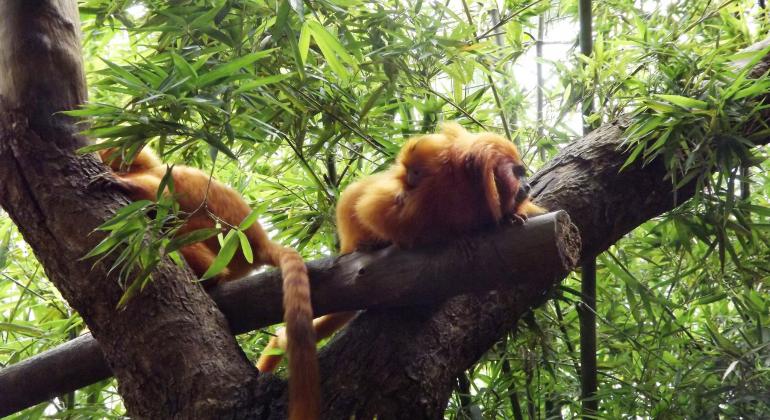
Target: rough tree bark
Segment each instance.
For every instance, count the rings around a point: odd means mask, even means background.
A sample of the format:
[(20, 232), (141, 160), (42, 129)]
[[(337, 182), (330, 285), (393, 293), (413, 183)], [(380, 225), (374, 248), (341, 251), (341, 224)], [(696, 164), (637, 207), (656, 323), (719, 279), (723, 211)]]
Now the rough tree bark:
[(224, 417), (230, 413), (261, 414), (261, 402), (257, 402), (256, 373), (227, 329), (225, 319), (202, 289), (194, 284), (189, 273), (167, 262), (154, 274), (154, 283), (122, 312), (115, 309), (122, 292), (115, 277), (107, 277), (107, 266), (78, 260), (102, 238), (91, 231), (127, 201), (115, 192), (89, 188), (89, 182), (106, 169), (91, 156), (76, 155), (75, 150), (84, 144), (72, 119), (53, 112), (75, 108), (85, 100), (86, 93), (81, 60), (79, 15), (76, 0), (2, 0), (0, 4), (0, 204), (12, 218), (44, 267), (48, 276), (72, 307), (80, 313), (103, 349), (111, 369), (119, 379), (120, 391), (131, 414), (136, 417), (166, 418), (174, 416), (190, 418), (194, 414), (209, 418)]
[[(553, 276), (574, 267), (580, 255), (580, 242), (576, 230), (565, 212), (554, 212), (533, 218), (521, 226), (510, 225), (496, 230), (458, 239), (440, 247), (410, 250), (401, 250), (391, 247), (374, 252), (356, 253), (308, 262), (308, 269), (311, 281), (313, 310), (316, 315), (379, 307), (398, 307), (430, 304), (434, 305), (452, 296), (520, 286), (519, 280), (529, 273), (550, 271)], [(57, 347), (0, 370), (0, 413), (1, 417), (109, 377), (111, 373), (95, 340), (89, 335), (84, 335)], [(261, 328), (280, 322), (282, 318), (282, 278), (279, 270), (271, 270), (223, 284), (210, 291), (211, 296), (228, 320), (231, 331), (237, 334)], [(473, 264), (466, 264), (465, 259), (473, 259)]]
[[(156, 273), (156, 282), (125, 311), (115, 312), (114, 307), (120, 293), (113, 278), (104, 279), (104, 268), (77, 261), (99, 238), (86, 234), (122, 202), (112, 193), (88, 191), (88, 180), (104, 170), (89, 157), (77, 157), (71, 152), (79, 143), (69, 122), (52, 126), (45, 110), (70, 108), (82, 99), (82, 85), (62, 83), (82, 76), (76, 72), (63, 73), (44, 57), (53, 57), (76, 69), (72, 45), (77, 45), (75, 0), (5, 0), (0, 3), (0, 52), (3, 56), (0, 89), (5, 104), (0, 112), (0, 202), (14, 219), (66, 299), (83, 315), (107, 355), (131, 414), (140, 417), (184, 416), (282, 418), (285, 383), (270, 374), (255, 380), (255, 374), (241, 356), (220, 315), (203, 292), (184, 281), (188, 276), (168, 264)], [(540, 288), (454, 298), (436, 307), (367, 311), (321, 352), (324, 418), (372, 417), (387, 418), (441, 418), (456, 377), (515, 325), (522, 313), (547, 299), (548, 286), (558, 283), (564, 275), (542, 279), (535, 275), (522, 280), (522, 285), (541, 282)], [(620, 119), (567, 146), (533, 178), (538, 202), (550, 209), (566, 209), (581, 232), (585, 258), (592, 258), (637, 225), (675, 206), (670, 182), (663, 179), (666, 170), (660, 165), (632, 165), (619, 173), (626, 156), (619, 148), (627, 120)], [(22, 79), (19, 72), (31, 72), (33, 63), (35, 75), (46, 74), (42, 88)], [(677, 193), (681, 203), (693, 193), (692, 188)], [(21, 47), (9, 49), (8, 40), (22, 40)], [(47, 95), (62, 99), (52, 105)], [(261, 411), (255, 406), (268, 403)]]

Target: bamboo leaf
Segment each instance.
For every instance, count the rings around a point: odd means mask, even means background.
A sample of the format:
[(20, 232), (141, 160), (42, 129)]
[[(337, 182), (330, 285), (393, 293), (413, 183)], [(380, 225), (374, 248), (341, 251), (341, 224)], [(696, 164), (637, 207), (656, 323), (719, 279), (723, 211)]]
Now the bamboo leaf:
[(201, 278), (202, 281), (213, 277), (218, 274), (229, 264), (238, 248), (239, 242), (239, 238), (236, 230), (230, 230), (227, 234), (225, 238), (221, 249), (217, 256), (208, 269)]
[(250, 264), (253, 263), (253, 254), (251, 246), (249, 241), (246, 235), (241, 231), (237, 230), (242, 252), (245, 260)]
[(244, 231), (248, 229), (256, 221), (257, 221), (259, 213), (257, 211), (253, 210), (244, 219), (238, 226), (238, 230)]
[(299, 53), (302, 63), (302, 65), (306, 65), (307, 61), (307, 57), (309, 52), (311, 32), (309, 25), (310, 21), (306, 21), (301, 28), (300, 35), (298, 43), (298, 47)]
[(691, 108), (700, 109), (704, 110), (708, 108), (708, 103), (704, 101), (685, 97), (677, 95), (656, 94), (655, 97), (684, 108)]
[(240, 93), (246, 91), (252, 90), (258, 87), (264, 86), (270, 84), (276, 83), (289, 78), (297, 74), (292, 72), (293, 73), (281, 74), (273, 75), (254, 79), (249, 82), (242, 84), (239, 88), (235, 90), (235, 93)]
[(355, 69), (357, 69), (357, 64), (354, 58), (347, 52), (334, 35), (328, 32), (318, 21), (308, 20), (307, 23), (310, 31), (318, 46), (332, 69), (338, 76), (347, 81), (350, 77), (350, 74), (340, 60), (340, 59)]
[(241, 69), (257, 61), (270, 55), (276, 51), (276, 49), (270, 49), (249, 54), (218, 66), (206, 73), (199, 75), (197, 82), (197, 86), (201, 87), (206, 86), (222, 78), (230, 76), (234, 74)]
[(43, 330), (31, 326), (21, 325), (17, 323), (0, 322), (0, 331), (10, 332), (32, 337), (40, 337), (44, 335)]

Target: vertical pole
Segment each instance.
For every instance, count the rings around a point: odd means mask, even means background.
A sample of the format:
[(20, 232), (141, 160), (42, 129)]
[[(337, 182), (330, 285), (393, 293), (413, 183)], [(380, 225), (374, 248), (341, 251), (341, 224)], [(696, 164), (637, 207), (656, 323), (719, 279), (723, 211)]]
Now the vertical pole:
[[(538, 34), (536, 42), (536, 54), (537, 60), (536, 64), (537, 86), (537, 117), (537, 138), (539, 142), (544, 138), (544, 86), (542, 61), (543, 55), (543, 42), (545, 27), (545, 12), (542, 12), (538, 18)], [(545, 150), (541, 147), (540, 156), (541, 160), (545, 160)]]
[[(591, 258), (582, 264), (582, 285), (581, 289), (582, 303), (579, 308), (580, 332), (581, 382), (582, 418), (589, 418), (598, 415), (598, 402), (596, 398), (597, 388), (597, 358), (596, 335), (596, 319), (595, 315), (596, 303), (596, 258)], [(581, 53), (586, 56), (591, 56), (593, 47), (592, 42), (592, 17), (591, 0), (579, 0), (578, 8), (580, 25), (580, 32), (579, 36)], [(584, 136), (591, 131), (591, 127), (587, 119), (593, 111), (593, 97), (585, 94), (582, 106), (583, 116), (583, 130)]]
[[(579, 40), (581, 53), (586, 56), (591, 56), (593, 48), (592, 35), (592, 23), (591, 0), (579, 0), (578, 8), (580, 25)], [(582, 105), (584, 118), (584, 135), (592, 130), (589, 124), (586, 122), (585, 117), (589, 116), (593, 111), (593, 97), (585, 97)]]
[(591, 258), (582, 265), (582, 284), (581, 293), (583, 301), (579, 309), (580, 331), (581, 383), (582, 414), (584, 418), (590, 418), (596, 415), (598, 411), (598, 400), (596, 399), (597, 385), (596, 326), (595, 312), (596, 302), (596, 258)]

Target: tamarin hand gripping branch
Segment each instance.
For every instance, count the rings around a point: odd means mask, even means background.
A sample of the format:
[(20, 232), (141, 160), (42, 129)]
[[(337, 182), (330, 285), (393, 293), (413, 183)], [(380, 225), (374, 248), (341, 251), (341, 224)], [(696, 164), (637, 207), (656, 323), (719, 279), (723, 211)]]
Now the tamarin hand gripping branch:
[[(420, 136), (408, 140), (401, 150), (395, 163), (387, 170), (364, 178), (349, 185), (342, 194), (337, 205), (337, 224), (342, 254), (377, 245), (395, 244), (400, 247), (407, 248), (440, 242), (471, 233), (490, 226), (496, 226), (508, 218), (515, 223), (524, 223), (529, 216), (547, 212), (531, 202), (525, 167), (516, 147), (502, 136), (488, 132), (472, 134), (456, 123), (444, 124), (440, 133)], [(328, 337), (354, 317), (354, 311), (327, 315), (313, 321), (317, 339)], [(261, 371), (270, 371), (279, 363), (280, 356), (263, 354), (257, 363)], [(268, 344), (268, 348), (285, 346), (285, 338), (281, 333)]]
[[(242, 277), (257, 267), (266, 264), (281, 268), (283, 279), (283, 302), (289, 360), (289, 418), (295, 420), (316, 419), (319, 412), (319, 382), (314, 331), (312, 325), (312, 312), (308, 274), (303, 259), (295, 250), (271, 241), (258, 222), (254, 222), (244, 233), (248, 238), (253, 254), (253, 263), (249, 263), (241, 251), (236, 254), (225, 269), (217, 275), (216, 281), (225, 281)], [(211, 178), (199, 169), (185, 166), (174, 166), (171, 170), (176, 201), (186, 218), (178, 234), (180, 235), (200, 229), (216, 227), (218, 219), (225, 230), (238, 225), (251, 213), (251, 208), (235, 190)], [(168, 169), (149, 149), (145, 147), (129, 164), (125, 164), (112, 148), (99, 151), (103, 161), (108, 162), (117, 180), (116, 185), (132, 200), (155, 200), (159, 186)], [(202, 241), (185, 246), (180, 251), (185, 260), (196, 275), (201, 277), (213, 262), (221, 247), (216, 236)]]

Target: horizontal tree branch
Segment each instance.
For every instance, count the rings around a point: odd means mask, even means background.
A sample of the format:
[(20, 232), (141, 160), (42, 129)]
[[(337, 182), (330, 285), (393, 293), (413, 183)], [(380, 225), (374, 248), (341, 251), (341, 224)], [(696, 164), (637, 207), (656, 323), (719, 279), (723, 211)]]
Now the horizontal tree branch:
[[(579, 257), (580, 247), (579, 235), (565, 212), (559, 211), (533, 218), (521, 226), (510, 225), (495, 231), (456, 240), (442, 247), (405, 251), (391, 247), (368, 253), (354, 253), (308, 263), (312, 284), (313, 307), (316, 315), (361, 309), (435, 304), (453, 296), (496, 289), (540, 289), (542, 285), (519, 282), (523, 278), (537, 271), (538, 278), (553, 279), (574, 267)], [(87, 334), (58, 347), (3, 369), (0, 374), (0, 417), (111, 376), (101, 351), (93, 338)], [(237, 334), (267, 326), (281, 321), (281, 276), (276, 269), (224, 284), (212, 291), (211, 296), (228, 319), (232, 332)]]

